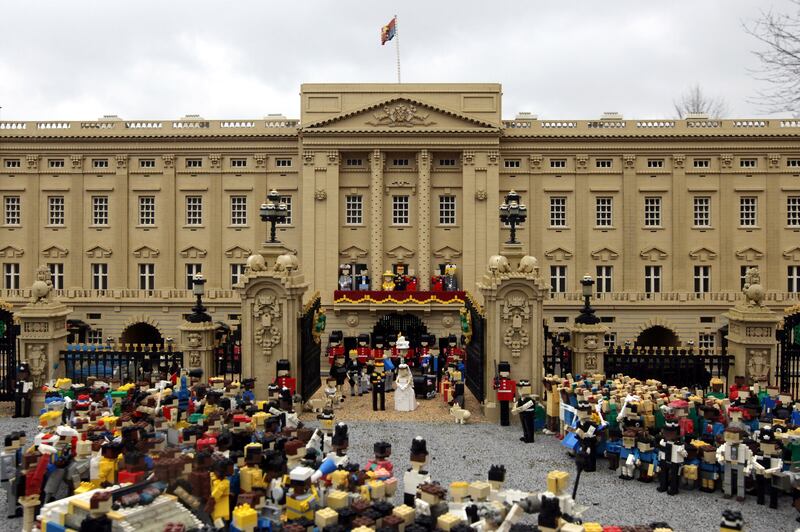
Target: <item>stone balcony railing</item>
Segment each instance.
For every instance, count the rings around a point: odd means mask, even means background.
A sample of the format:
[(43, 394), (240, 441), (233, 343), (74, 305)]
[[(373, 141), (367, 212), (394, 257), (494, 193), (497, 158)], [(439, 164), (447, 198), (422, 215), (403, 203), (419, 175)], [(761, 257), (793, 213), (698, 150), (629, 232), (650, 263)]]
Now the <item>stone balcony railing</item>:
[(714, 135), (727, 136), (756, 135), (795, 135), (800, 132), (800, 120), (792, 119), (726, 119), (722, 120), (716, 119), (694, 118), (679, 120), (666, 119), (662, 120), (628, 120), (620, 119), (578, 120), (546, 120), (524, 118), (501, 121), (508, 136), (576, 136), (589, 135), (598, 136), (611, 135), (615, 136), (682, 135), (699, 135), (703, 136)]
[[(662, 292), (656, 293), (634, 292), (616, 292), (593, 294), (592, 299), (592, 304), (611, 304), (621, 302), (644, 302), (685, 303), (689, 302), (734, 304), (745, 299), (744, 293), (740, 292), (730, 291), (726, 292), (711, 292), (705, 293), (683, 292)], [(764, 300), (766, 304), (788, 304), (800, 302), (800, 293), (775, 291), (767, 291)], [(576, 303), (583, 303), (583, 295), (577, 291), (568, 293), (551, 293), (550, 300), (545, 300), (545, 304), (551, 302)]]
[(147, 120), (129, 121), (118, 119), (112, 119), (92, 121), (58, 121), (46, 122), (0, 121), (0, 136), (11, 137), (45, 136), (49, 137), (144, 136), (178, 136), (235, 135), (238, 131), (249, 136), (256, 135), (260, 132), (271, 135), (282, 133), (295, 135), (300, 125), (299, 120), (280, 117), (268, 117), (264, 119), (252, 120), (205, 120), (201, 119), (181, 120)]
[[(94, 290), (86, 289), (65, 289), (54, 291), (55, 297), (63, 301), (88, 302), (95, 301), (99, 303), (110, 301), (126, 300), (139, 301), (145, 303), (156, 302), (179, 301), (183, 303), (195, 300), (191, 290), (181, 289), (157, 289), (153, 290), (123, 289)], [(235, 290), (207, 289), (203, 297), (205, 302), (219, 301), (224, 303), (233, 302), (238, 303), (241, 299)], [(0, 298), (13, 302), (31, 299), (31, 289), (1, 289)]]

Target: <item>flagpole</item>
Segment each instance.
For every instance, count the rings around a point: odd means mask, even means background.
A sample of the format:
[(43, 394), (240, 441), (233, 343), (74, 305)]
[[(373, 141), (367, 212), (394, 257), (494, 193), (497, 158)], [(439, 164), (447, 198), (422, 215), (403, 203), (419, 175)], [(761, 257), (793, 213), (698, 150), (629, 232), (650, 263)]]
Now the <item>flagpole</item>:
[(395, 31), (396, 51), (397, 73), (397, 81), (399, 85), (401, 82), (401, 72), (400, 61), (399, 38), (399, 26), (396, 13), (394, 17), (395, 19)]

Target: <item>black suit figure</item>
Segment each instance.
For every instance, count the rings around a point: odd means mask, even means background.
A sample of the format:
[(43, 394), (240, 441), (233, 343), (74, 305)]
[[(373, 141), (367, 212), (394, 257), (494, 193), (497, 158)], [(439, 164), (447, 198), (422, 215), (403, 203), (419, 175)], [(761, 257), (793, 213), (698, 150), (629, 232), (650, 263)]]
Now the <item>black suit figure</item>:
[(530, 388), (530, 383), (526, 380), (519, 380), (517, 389), (520, 394), (512, 411), (512, 412), (519, 415), (523, 431), (523, 436), (519, 439), (526, 443), (534, 443), (534, 435), (535, 409), (536, 405), (535, 398), (527, 392)]
[[(373, 411), (381, 410), (385, 410), (385, 373), (384, 373), (382, 361), (376, 361), (375, 367), (371, 376)], [(380, 402), (380, 409), (378, 405)]]
[(579, 469), (583, 471), (590, 472), (596, 471), (596, 465), (597, 425), (592, 421), (591, 416), (592, 407), (588, 402), (580, 401), (577, 408), (577, 413), (579, 420), (576, 429), (576, 433), (580, 442), (580, 448), (576, 456), (576, 463)]
[(33, 391), (33, 383), (30, 379), (30, 369), (28, 363), (22, 363), (18, 365), (15, 387), (15, 394), (14, 398), (15, 404), (15, 411), (14, 418), (26, 417), (30, 417), (31, 413), (31, 399)]

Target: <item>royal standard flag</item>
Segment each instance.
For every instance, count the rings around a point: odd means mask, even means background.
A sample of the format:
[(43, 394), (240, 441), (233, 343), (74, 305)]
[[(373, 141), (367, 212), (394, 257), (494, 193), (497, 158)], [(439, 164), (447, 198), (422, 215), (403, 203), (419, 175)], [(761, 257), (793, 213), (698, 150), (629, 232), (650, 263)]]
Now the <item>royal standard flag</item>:
[(387, 42), (391, 40), (395, 37), (396, 29), (396, 17), (394, 17), (388, 24), (382, 27), (381, 32), (381, 44), (383, 45)]

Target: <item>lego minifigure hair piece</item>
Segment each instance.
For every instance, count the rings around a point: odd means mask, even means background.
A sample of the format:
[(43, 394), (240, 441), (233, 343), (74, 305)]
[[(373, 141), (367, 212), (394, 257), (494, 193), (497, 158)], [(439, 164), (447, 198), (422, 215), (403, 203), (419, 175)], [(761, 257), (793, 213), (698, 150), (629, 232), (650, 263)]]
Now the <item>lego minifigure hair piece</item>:
[(506, 469), (504, 465), (491, 465), (488, 474), (488, 480), (493, 481), (504, 482), (506, 473)]

